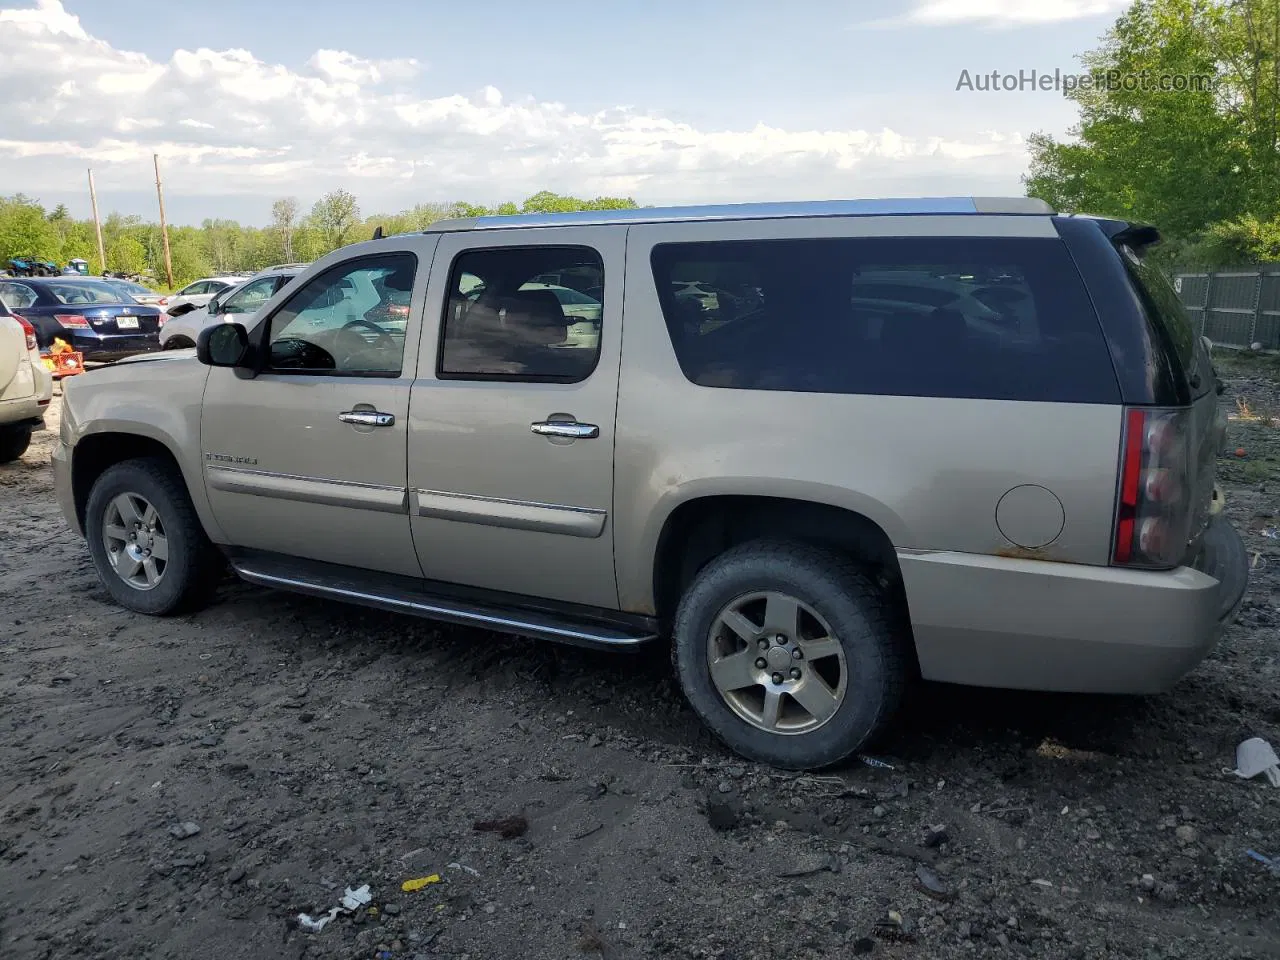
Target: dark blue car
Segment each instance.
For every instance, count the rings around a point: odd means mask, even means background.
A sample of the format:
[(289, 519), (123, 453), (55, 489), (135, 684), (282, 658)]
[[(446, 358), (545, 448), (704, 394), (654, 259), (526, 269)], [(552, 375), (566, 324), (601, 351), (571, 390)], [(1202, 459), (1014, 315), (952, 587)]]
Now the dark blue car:
[(162, 313), (158, 308), (141, 304), (128, 295), (100, 281), (67, 277), (50, 278), (0, 278), (0, 298), (9, 309), (23, 316), (35, 327), (40, 348), (47, 351), (56, 336), (81, 353), (86, 361), (103, 362), (159, 350), (159, 331), (162, 324)]

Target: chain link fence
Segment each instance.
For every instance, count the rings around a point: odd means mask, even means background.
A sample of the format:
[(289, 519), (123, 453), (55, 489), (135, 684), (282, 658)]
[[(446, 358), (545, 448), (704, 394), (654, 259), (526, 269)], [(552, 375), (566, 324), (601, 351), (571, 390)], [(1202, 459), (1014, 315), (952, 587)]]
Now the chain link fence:
[(1254, 269), (1201, 273), (1174, 273), (1173, 279), (1174, 286), (1198, 330), (1216, 344), (1244, 347), (1259, 343), (1267, 350), (1280, 350), (1280, 263), (1259, 264)]

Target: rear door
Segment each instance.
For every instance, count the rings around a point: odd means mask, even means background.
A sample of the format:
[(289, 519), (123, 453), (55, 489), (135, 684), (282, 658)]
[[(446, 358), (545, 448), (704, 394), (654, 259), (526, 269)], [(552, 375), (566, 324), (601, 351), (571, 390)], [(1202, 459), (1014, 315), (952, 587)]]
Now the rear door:
[(427, 579), (603, 608), (617, 608), (612, 525), (614, 433), (621, 337), (625, 228), (576, 227), (529, 230), (475, 230), (444, 234), (436, 254), (427, 307), (428, 324), (440, 324), (440, 337), (425, 338), (410, 410), (409, 484), (414, 542)]

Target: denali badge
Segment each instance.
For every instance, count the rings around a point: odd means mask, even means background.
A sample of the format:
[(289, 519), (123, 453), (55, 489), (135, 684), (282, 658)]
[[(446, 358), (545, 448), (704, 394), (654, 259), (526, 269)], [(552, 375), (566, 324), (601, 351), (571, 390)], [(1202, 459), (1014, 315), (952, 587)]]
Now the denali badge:
[(205, 453), (206, 460), (227, 463), (238, 464), (255, 465), (259, 462), (255, 458), (247, 457), (233, 457), (225, 455), (212, 453)]

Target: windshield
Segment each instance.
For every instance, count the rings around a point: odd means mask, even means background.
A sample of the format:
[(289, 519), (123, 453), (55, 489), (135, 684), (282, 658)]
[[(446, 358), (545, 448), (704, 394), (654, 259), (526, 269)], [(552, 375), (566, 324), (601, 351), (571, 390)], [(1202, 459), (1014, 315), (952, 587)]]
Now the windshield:
[(107, 284), (73, 283), (49, 283), (47, 290), (63, 304), (117, 304), (134, 302), (127, 294)]

